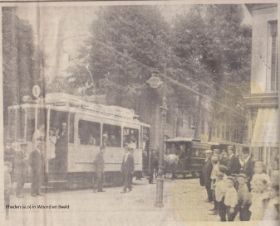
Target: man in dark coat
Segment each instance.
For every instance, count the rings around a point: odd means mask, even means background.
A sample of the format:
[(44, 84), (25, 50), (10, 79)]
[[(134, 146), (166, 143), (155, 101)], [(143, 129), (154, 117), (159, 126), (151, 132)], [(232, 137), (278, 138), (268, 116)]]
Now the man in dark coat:
[(247, 184), (250, 192), (251, 189), (250, 186), (250, 183), (254, 173), (254, 161), (250, 153), (250, 151), (248, 147), (244, 147), (242, 150), (244, 162), (242, 167), (241, 172), (245, 174), (247, 178)]
[(31, 168), (31, 195), (34, 196), (41, 195), (40, 193), (40, 189), (43, 176), (43, 170), (44, 164), (42, 152), (43, 150), (43, 143), (41, 140), (39, 143), (39, 140), (36, 144), (35, 150), (33, 150), (30, 154), (29, 161)]
[(66, 122), (62, 122), (61, 128), (59, 132), (56, 144), (55, 154), (56, 156), (56, 170), (60, 172), (61, 173), (65, 173), (67, 169), (67, 160), (66, 162), (67, 156), (68, 137), (68, 129), (67, 124)]
[(133, 150), (126, 147), (125, 149), (125, 153), (123, 159), (121, 169), (123, 175), (124, 181), (124, 185), (122, 194), (127, 192), (127, 188), (130, 192), (132, 189), (132, 180), (134, 169), (134, 158), (132, 152)]
[(228, 146), (228, 152), (229, 158), (227, 167), (228, 169), (229, 175), (238, 174), (240, 173), (241, 165), (238, 157), (236, 157), (235, 153), (235, 149), (234, 151), (233, 146)]
[(23, 196), (22, 192), (23, 190), (24, 184), (26, 180), (27, 174), (27, 170), (26, 153), (27, 144), (23, 142), (20, 146), (20, 150), (16, 152), (14, 162), (14, 172), (17, 185), (16, 190), (16, 195), (18, 198), (22, 198)]
[(205, 162), (202, 168), (202, 171), (200, 177), (200, 184), (206, 188), (208, 199), (209, 202), (213, 201), (213, 198), (211, 188), (211, 174), (213, 167), (211, 160), (212, 152), (211, 150), (207, 150), (206, 153), (206, 157)]
[(94, 167), (95, 171), (94, 180), (93, 190), (95, 193), (97, 189), (97, 192), (104, 192), (103, 188), (104, 174), (104, 154), (105, 146), (102, 145), (100, 148), (100, 151), (96, 154), (94, 162)]

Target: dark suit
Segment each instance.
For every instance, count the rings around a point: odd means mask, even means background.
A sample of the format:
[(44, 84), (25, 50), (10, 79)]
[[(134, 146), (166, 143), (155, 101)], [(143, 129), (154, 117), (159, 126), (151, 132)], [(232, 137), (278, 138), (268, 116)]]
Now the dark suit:
[(31, 193), (32, 195), (36, 195), (40, 194), (40, 188), (42, 180), (43, 174), (43, 158), (39, 150), (36, 149), (32, 151), (30, 155), (29, 161), (31, 168)]
[(103, 190), (104, 172), (104, 156), (103, 152), (98, 152), (95, 158), (94, 163), (95, 175), (94, 180), (94, 184), (93, 189), (96, 190), (96, 188), (98, 192), (101, 192)]
[(251, 156), (244, 164), (244, 165), (241, 170), (241, 172), (245, 174), (247, 177), (248, 182), (247, 184), (250, 192), (251, 189), (250, 186), (250, 182), (253, 176), (254, 172), (254, 162)]
[(66, 131), (62, 132), (62, 131), (60, 132), (59, 137), (56, 143), (56, 151), (55, 149), (56, 155), (56, 170), (61, 173), (65, 173), (67, 170), (67, 153), (68, 141), (67, 128)]
[(18, 151), (15, 156), (14, 163), (15, 168), (14, 169), (14, 173), (17, 184), (16, 191), (16, 195), (19, 196), (23, 193), (22, 192), (26, 178), (27, 174), (27, 167), (25, 159), (25, 155), (24, 152), (20, 151)]
[(211, 174), (213, 167), (211, 160), (212, 159), (207, 159), (202, 168), (202, 171), (200, 177), (200, 181), (202, 186), (205, 186), (207, 192), (208, 198), (209, 201), (213, 201), (212, 193), (211, 188)]
[(122, 163), (121, 169), (124, 179), (124, 187), (123, 189), (125, 193), (127, 191), (127, 189), (132, 190), (132, 180), (134, 168), (134, 158), (132, 154), (130, 153), (129, 153), (126, 159), (126, 155), (125, 154)]
[(232, 155), (229, 159), (227, 167), (228, 167), (229, 176), (230, 175), (234, 174), (238, 174), (240, 173), (241, 165), (239, 159), (234, 155)]

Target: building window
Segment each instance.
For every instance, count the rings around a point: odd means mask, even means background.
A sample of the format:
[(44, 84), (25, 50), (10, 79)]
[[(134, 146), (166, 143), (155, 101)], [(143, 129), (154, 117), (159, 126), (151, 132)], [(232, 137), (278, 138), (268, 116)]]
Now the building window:
[[(268, 56), (269, 62), (268, 66), (270, 70), (268, 72), (268, 77), (270, 77), (268, 84), (268, 87), (267, 87), (269, 91), (274, 91), (278, 90), (278, 52), (277, 47), (278, 49), (277, 42), (278, 37), (277, 32), (277, 21), (270, 21), (269, 24), (269, 44), (268, 48), (269, 48), (268, 52)], [(270, 87), (269, 85), (270, 82)]]

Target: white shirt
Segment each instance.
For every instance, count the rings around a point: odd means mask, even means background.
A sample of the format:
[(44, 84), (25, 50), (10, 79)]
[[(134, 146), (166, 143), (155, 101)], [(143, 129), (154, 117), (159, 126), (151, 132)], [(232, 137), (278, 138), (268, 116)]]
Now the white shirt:
[(222, 200), (225, 195), (227, 187), (226, 181), (227, 180), (224, 179), (216, 181), (215, 190), (215, 198), (217, 202), (223, 201)]
[(217, 176), (217, 174), (219, 171), (219, 163), (218, 163), (214, 165), (213, 166), (213, 167), (210, 178), (213, 180), (215, 180)]
[(264, 179), (267, 183), (267, 186), (268, 188), (271, 183), (271, 181), (269, 175), (265, 174), (266, 173), (262, 173), (260, 174), (254, 174), (250, 183), (252, 190), (253, 191), (254, 191), (258, 192), (259, 190), (258, 186), (257, 188), (258, 181), (263, 181)]
[(129, 153), (125, 153), (124, 157), (124, 161), (127, 161)]
[(237, 192), (234, 187), (230, 187), (232, 188), (227, 188), (227, 190), (225, 194), (225, 198), (224, 203), (225, 205), (232, 208), (236, 207), (236, 206), (238, 203), (238, 196)]

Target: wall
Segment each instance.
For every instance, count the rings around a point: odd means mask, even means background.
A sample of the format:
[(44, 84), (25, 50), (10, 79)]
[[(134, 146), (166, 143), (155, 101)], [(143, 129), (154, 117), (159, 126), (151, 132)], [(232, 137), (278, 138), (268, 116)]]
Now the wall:
[(251, 92), (252, 94), (268, 92), (266, 90), (266, 79), (269, 72), (269, 67), (266, 66), (269, 65), (269, 55), (267, 49), (268, 49), (269, 35), (269, 29), (268, 22), (272, 20), (277, 20), (277, 7), (262, 9), (257, 9), (252, 12), (253, 21), (252, 46), (252, 53), (251, 76)]

